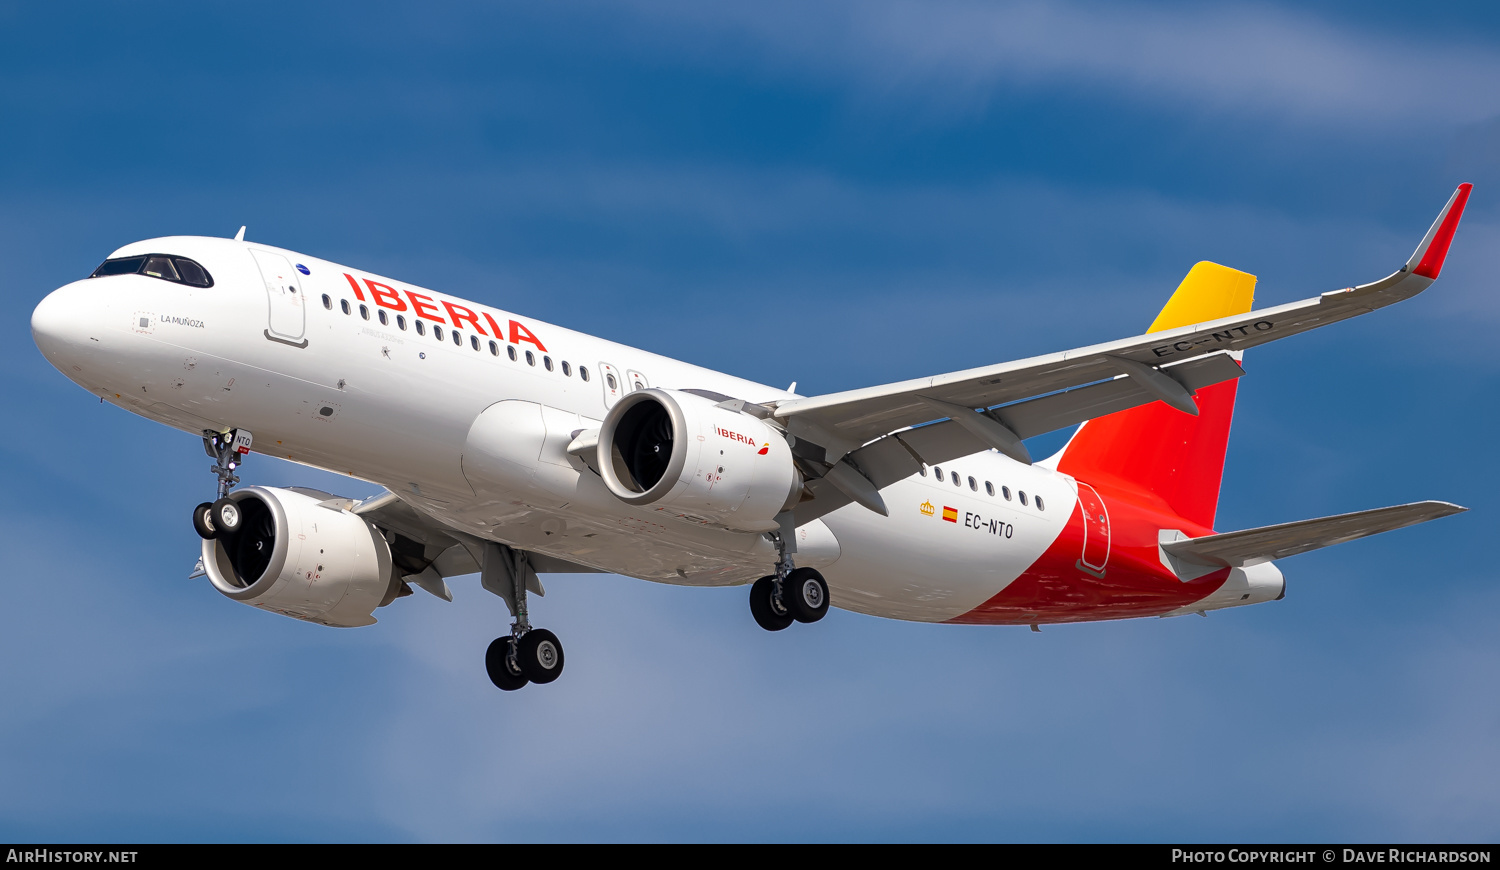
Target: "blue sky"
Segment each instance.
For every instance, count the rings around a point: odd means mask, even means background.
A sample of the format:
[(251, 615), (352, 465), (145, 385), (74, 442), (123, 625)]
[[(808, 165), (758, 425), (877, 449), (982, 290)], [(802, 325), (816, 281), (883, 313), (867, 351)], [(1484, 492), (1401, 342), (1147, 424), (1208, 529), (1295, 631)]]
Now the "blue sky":
[[(0, 248), (10, 265), (0, 346), (11, 401), (0, 449), (7, 499), (0, 503), (0, 840), (1491, 840), (1500, 837), (1500, 592), (1493, 563), (1496, 269), (1500, 262), (1500, 18), (1489, 4), (867, 3), (368, 4), (0, 4)], [(1381, 277), (1401, 263), (1458, 182), (1477, 185), (1441, 282), (1414, 302), (1250, 354), (1230, 450), (1219, 527), (1239, 528), (1434, 497), (1473, 507), (1468, 515), (1287, 560), (1287, 600), (1199, 618), (1025, 629), (912, 625), (835, 612), (817, 626), (770, 636), (750, 622), (743, 590), (680, 590), (612, 576), (555, 577), (533, 615), (567, 643), (568, 674), (553, 686), (504, 695), (487, 685), (480, 656), (507, 621), (502, 603), (460, 578), (452, 605), (419, 594), (382, 611), (377, 627), (337, 632), (241, 607), (187, 576), (197, 545), (186, 514), (213, 486), (196, 440), (93, 401), (44, 362), (29, 338), (30, 308), (127, 241), (167, 234), (248, 235), (764, 381), (818, 393), (994, 362), (1140, 332), (1194, 261), (1208, 258), (1260, 275), (1258, 302), (1275, 304)], [(256, 456), (248, 482), (310, 484), (361, 497), (370, 486)]]

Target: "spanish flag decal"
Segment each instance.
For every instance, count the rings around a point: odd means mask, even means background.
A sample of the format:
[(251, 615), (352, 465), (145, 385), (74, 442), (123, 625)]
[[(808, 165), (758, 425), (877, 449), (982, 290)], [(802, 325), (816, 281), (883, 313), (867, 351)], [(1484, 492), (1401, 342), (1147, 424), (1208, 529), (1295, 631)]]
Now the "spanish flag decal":
[(947, 506), (943, 506), (943, 520), (948, 522), (957, 523), (957, 512), (955, 508)]

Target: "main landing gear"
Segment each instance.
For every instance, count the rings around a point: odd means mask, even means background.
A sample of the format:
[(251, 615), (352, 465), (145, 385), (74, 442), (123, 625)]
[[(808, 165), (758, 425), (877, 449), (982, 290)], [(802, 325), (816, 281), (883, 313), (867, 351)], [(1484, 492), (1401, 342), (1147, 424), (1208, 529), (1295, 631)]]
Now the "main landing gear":
[(218, 478), (218, 498), (213, 502), (201, 503), (193, 509), (192, 520), (195, 531), (206, 540), (235, 535), (243, 525), (243, 514), (236, 502), (228, 498), (229, 491), (240, 481), (234, 472), (242, 463), (242, 457), (248, 453), (253, 440), (252, 433), (247, 430), (236, 429), (223, 433), (204, 430), (203, 437), (205, 452), (217, 461), (210, 469)]
[(750, 589), (750, 610), (757, 624), (769, 631), (782, 631), (794, 622), (813, 623), (823, 618), (829, 608), (829, 594), (826, 582), (817, 570), (810, 568), (794, 568), (781, 536), (777, 534), (771, 536), (778, 549), (777, 573), (757, 580)]
[(501, 595), (511, 607), (515, 618), (509, 635), (498, 638), (489, 645), (485, 657), (486, 670), (493, 684), (503, 691), (514, 691), (530, 683), (547, 684), (561, 676), (565, 660), (563, 648), (556, 635), (545, 629), (534, 628), (530, 625), (527, 602), (528, 582), (536, 576), (524, 552), (492, 543), (486, 549), (481, 583), (491, 591)]

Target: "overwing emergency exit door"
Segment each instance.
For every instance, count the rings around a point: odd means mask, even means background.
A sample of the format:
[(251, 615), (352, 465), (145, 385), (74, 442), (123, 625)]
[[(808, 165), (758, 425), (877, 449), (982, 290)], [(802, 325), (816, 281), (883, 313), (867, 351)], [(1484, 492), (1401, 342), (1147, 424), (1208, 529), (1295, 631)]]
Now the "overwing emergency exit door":
[(600, 362), (597, 367), (600, 375), (600, 379), (604, 394), (604, 400), (606, 408), (612, 407), (626, 391), (625, 386), (622, 382), (618, 370), (611, 364)]
[(305, 330), (305, 307), (302, 289), (295, 270), (285, 257), (273, 252), (251, 249), (251, 253), (261, 274), (268, 298), (268, 326), (265, 334), (267, 338), (300, 347), (306, 347)]

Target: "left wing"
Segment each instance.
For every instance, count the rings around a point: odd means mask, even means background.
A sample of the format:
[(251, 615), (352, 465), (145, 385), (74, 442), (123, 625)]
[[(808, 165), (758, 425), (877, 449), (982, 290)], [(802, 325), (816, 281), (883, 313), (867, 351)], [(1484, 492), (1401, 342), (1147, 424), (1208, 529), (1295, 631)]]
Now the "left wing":
[[(393, 492), (388, 491), (360, 502), (330, 498), (330, 508), (349, 510), (387, 533), (393, 560), (403, 580), (447, 601), (452, 601), (452, 595), (445, 581), (449, 577), (479, 573), (483, 564), (484, 540), (452, 528), (416, 510)], [(527, 583), (531, 591), (539, 595), (545, 594), (535, 573), (593, 573), (598, 570), (539, 553), (527, 553), (527, 560), (533, 572)]]

